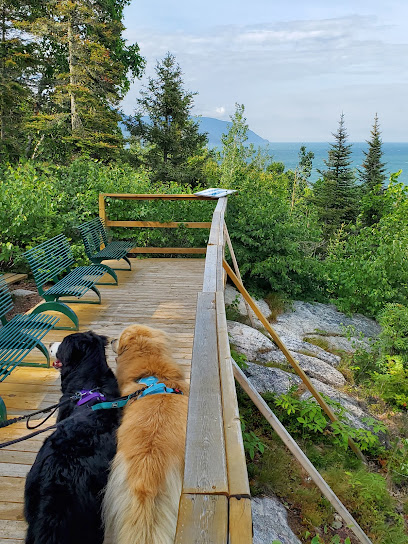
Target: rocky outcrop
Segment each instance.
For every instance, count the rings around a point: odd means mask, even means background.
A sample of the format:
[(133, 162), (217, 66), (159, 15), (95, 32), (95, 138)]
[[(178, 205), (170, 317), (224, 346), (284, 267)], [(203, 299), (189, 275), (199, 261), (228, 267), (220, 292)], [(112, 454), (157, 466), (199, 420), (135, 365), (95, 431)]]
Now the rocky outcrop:
[[(239, 352), (245, 355), (250, 362), (287, 364), (286, 356), (278, 349), (272, 341), (259, 331), (243, 324), (228, 321), (228, 330), (231, 342)], [(312, 355), (290, 350), (291, 354), (308, 376), (320, 379), (326, 383), (339, 387), (345, 384), (345, 380), (342, 374), (329, 363), (318, 357), (313, 355), (312, 348), (316, 347), (310, 344), (310, 351), (308, 350), (309, 344), (305, 342), (297, 341), (286, 343), (286, 345), (289, 349), (291, 345), (299, 348), (302, 348)], [(323, 357), (320, 352), (325, 351), (318, 348), (317, 352)], [(329, 356), (326, 360), (333, 360)], [(337, 358), (333, 361), (338, 364)]]
[(271, 544), (274, 540), (278, 540), (283, 544), (302, 544), (292, 531), (288, 524), (286, 509), (275, 496), (270, 497), (258, 497), (251, 500), (253, 523), (253, 544)]

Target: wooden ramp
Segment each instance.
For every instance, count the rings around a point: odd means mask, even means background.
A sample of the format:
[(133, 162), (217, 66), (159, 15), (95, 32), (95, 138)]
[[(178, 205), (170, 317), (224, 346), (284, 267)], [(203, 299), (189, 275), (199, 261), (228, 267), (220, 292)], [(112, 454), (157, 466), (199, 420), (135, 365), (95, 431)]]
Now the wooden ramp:
[[(132, 271), (118, 271), (119, 286), (100, 286), (102, 305), (90, 305), (76, 304), (72, 306), (79, 318), (81, 331), (90, 330), (116, 338), (127, 325), (137, 322), (162, 329), (172, 336), (174, 358), (190, 372), (197, 302), (197, 296), (203, 285), (204, 259), (192, 258), (148, 259), (132, 259)], [(25, 477), (46, 434), (0, 450), (0, 544), (20, 544), (24, 541), (25, 525), (23, 518), (23, 498)], [(0, 386), (0, 393), (6, 405), (9, 417), (25, 414), (58, 402), (60, 391), (58, 370), (20, 366)], [(0, 430), (0, 443), (28, 434), (23, 422)], [(44, 338), (45, 343), (62, 340), (70, 331), (52, 331)], [(27, 362), (44, 362), (40, 353), (32, 352)], [(115, 361), (113, 351), (108, 347), (107, 352), (109, 365), (114, 369)], [(121, 267), (116, 262), (108, 263), (115, 267)]]

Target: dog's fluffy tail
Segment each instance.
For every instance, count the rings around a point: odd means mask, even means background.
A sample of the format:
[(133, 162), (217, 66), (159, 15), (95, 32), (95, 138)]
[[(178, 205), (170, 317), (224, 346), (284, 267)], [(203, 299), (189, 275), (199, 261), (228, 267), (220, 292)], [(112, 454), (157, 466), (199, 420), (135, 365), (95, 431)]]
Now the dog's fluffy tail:
[[(111, 539), (116, 544), (173, 544), (175, 536), (179, 503), (182, 487), (182, 467), (176, 461), (171, 467), (165, 467), (165, 475), (161, 483), (157, 486), (158, 481), (149, 481), (148, 475), (152, 473), (152, 467), (146, 466), (140, 467), (140, 476), (136, 482), (129, 481), (128, 467), (124, 455), (118, 452), (114, 460), (104, 499), (103, 514), (105, 525), (106, 543)], [(142, 465), (149, 465), (149, 458), (147, 458)]]

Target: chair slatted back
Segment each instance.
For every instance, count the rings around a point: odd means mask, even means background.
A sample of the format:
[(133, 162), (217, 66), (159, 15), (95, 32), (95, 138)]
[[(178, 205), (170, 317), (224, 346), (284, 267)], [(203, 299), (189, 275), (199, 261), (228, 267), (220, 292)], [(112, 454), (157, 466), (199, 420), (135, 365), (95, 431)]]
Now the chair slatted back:
[(85, 246), (85, 250), (88, 256), (91, 257), (100, 251), (102, 244), (106, 246), (108, 245), (108, 241), (103, 221), (100, 217), (97, 217), (79, 226), (78, 227), (82, 237)]
[(0, 276), (0, 319), (3, 324), (7, 323), (6, 322), (5, 316), (13, 307), (13, 301), (8, 287), (6, 282), (2, 276)]
[(57, 236), (42, 243), (24, 254), (28, 261), (38, 288), (41, 293), (43, 285), (49, 281), (57, 281), (60, 275), (68, 269), (74, 264), (74, 259), (67, 238), (62, 234)]

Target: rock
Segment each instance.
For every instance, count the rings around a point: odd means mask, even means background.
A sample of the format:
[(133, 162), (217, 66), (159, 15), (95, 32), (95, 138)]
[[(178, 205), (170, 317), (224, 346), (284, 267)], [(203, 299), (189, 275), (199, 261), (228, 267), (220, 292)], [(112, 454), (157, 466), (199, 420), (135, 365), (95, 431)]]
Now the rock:
[(357, 332), (362, 334), (367, 337), (376, 337), (380, 332), (381, 328), (375, 321), (364, 316), (356, 314), (352, 317), (348, 317), (336, 309), (334, 305), (317, 303), (312, 304), (300, 301), (295, 301), (292, 305), (292, 311), (283, 313), (277, 317), (277, 321), (273, 326), (277, 333), (284, 336), (294, 336), (302, 340), (304, 336), (308, 336), (319, 331), (325, 331), (325, 338), (327, 333), (332, 333), (334, 336), (339, 335), (344, 336), (343, 326), (354, 326)]
[(302, 341), (292, 336), (282, 335), (280, 338), (289, 350), (298, 352), (302, 352), (306, 351), (320, 359), (325, 362), (333, 366), (337, 367), (341, 360), (341, 357), (328, 352), (318, 346), (315, 345), (308, 342)]
[[(282, 364), (288, 364), (285, 356), (275, 345), (275, 344), (259, 331), (248, 326), (240, 323), (228, 321), (228, 331), (231, 343), (235, 346), (238, 351), (246, 356), (248, 361), (264, 363), (272, 362)], [(326, 383), (339, 387), (345, 385), (345, 379), (343, 375), (329, 364), (318, 358), (292, 351), (289, 351), (308, 376), (320, 379)], [(297, 345), (303, 345), (304, 343), (297, 341)]]
[(313, 338), (320, 339), (324, 340), (327, 344), (329, 349), (341, 350), (347, 352), (351, 353), (355, 351), (360, 346), (367, 350), (370, 348), (370, 337), (367, 339), (363, 339), (353, 336), (349, 339), (345, 337), (341, 336), (335, 336), (325, 335), (325, 336), (313, 334), (314, 335), (307, 335), (308, 338)]
[(253, 524), (253, 544), (271, 544), (274, 540), (278, 540), (283, 544), (302, 544), (292, 531), (288, 524), (287, 517), (287, 513), (285, 508), (275, 496), (270, 497), (254, 498), (251, 501)]
[(308, 376), (318, 379), (325, 383), (339, 387), (345, 385), (346, 381), (343, 375), (329, 364), (317, 358), (291, 351), (291, 353), (300, 366)]
[[(243, 316), (248, 316), (246, 307), (243, 296), (239, 292), (236, 288), (228, 284), (227, 283), (224, 294), (225, 304), (229, 305), (237, 303), (237, 311)], [(271, 313), (271, 311), (267, 303), (262, 299), (253, 299), (267, 320)], [(254, 324), (258, 327), (263, 327), (262, 323), (258, 319), (255, 315), (252, 310), (250, 310), (252, 316), (254, 320)]]
[(286, 393), (294, 385), (300, 384), (303, 381), (296, 375), (277, 368), (270, 367), (266, 367), (262, 365), (252, 363), (248, 363), (248, 368), (244, 371), (251, 383), (259, 393), (272, 392), (276, 393), (278, 395)]
[(257, 330), (244, 324), (232, 321), (228, 321), (228, 331), (231, 343), (235, 346), (238, 351), (246, 356), (248, 360), (252, 361), (267, 362), (272, 360), (271, 355), (274, 352), (280, 352), (273, 342), (263, 334)]
[(24, 289), (16, 289), (12, 291), (11, 292), (12, 296), (18, 297), (35, 295), (37, 294), (36, 292)]

